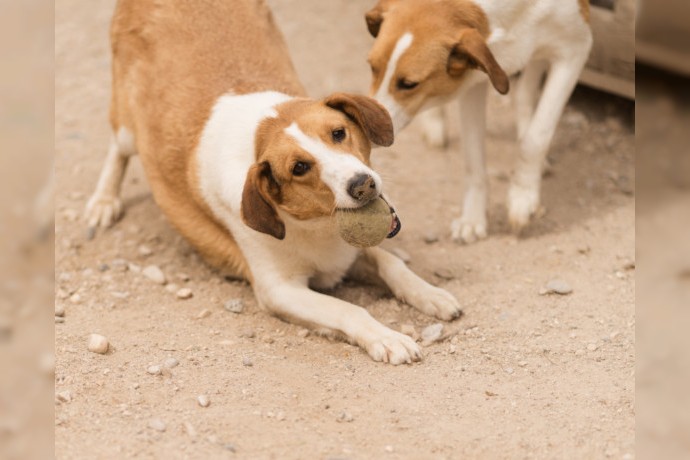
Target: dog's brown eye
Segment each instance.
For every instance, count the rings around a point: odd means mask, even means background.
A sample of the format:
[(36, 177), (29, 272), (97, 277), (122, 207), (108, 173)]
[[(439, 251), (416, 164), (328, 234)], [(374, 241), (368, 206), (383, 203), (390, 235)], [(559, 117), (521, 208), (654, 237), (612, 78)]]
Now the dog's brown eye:
[(397, 85), (398, 89), (405, 90), (410, 90), (415, 88), (419, 83), (410, 81), (404, 78), (401, 78), (397, 81)]
[(344, 128), (339, 128), (332, 131), (332, 138), (334, 142), (338, 143), (342, 142), (345, 138), (346, 137), (346, 133)]
[(308, 163), (299, 161), (301, 162), (298, 162), (294, 164), (292, 172), (294, 176), (302, 176), (307, 173), (310, 169), (311, 167)]

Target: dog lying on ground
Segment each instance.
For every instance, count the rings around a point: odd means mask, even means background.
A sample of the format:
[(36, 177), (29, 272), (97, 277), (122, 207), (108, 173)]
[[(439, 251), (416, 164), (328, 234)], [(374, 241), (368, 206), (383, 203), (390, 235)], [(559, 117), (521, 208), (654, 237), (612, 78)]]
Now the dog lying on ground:
[(259, 304), (275, 315), (323, 332), (339, 335), (365, 349), (374, 360), (397, 364), (420, 360), (422, 351), (412, 339), (377, 322), (365, 309), (313, 290), (334, 288), (363, 251), (364, 261), (386, 282), (396, 296), (425, 313), (448, 321), (460, 315), (459, 303), (450, 293), (431, 285), (412, 273), (400, 259), (377, 247), (360, 250), (345, 243), (338, 234), (333, 215), (336, 209), (359, 208), (383, 193), (383, 181), (368, 163), (372, 144), (387, 146), (393, 142), (393, 126), (387, 111), (376, 102), (364, 96), (336, 93), (322, 100), (308, 99), (297, 77), (281, 35), (263, 2), (246, 0), (208, 0), (201, 9), (194, 1), (120, 0), (112, 22), (113, 80), (111, 115), (113, 139), (95, 192), (87, 205), (86, 217), (90, 227), (110, 226), (121, 213), (120, 187), (129, 157), (138, 152), (156, 201), (172, 223), (210, 263), (223, 269), (226, 274), (250, 281)]
[[(509, 220), (514, 230), (520, 231), (539, 208), (542, 168), (561, 114), (576, 84), (591, 49), (592, 37), (589, 25), (589, 6), (587, 0), (381, 0), (365, 16), (369, 31), (376, 39), (369, 55), (372, 73), (371, 95), (384, 105), (391, 114), (396, 132), (405, 127), (418, 112), (441, 105), (452, 97), (458, 97), (461, 109), (461, 146), (466, 158), (466, 188), (462, 215), (451, 224), (453, 239), (468, 243), (487, 237), (487, 213), (488, 189), (484, 149), (486, 102), (488, 82), (502, 95), (509, 91), (509, 76), (521, 72), (516, 91), (517, 128), (520, 154), (508, 195)], [(437, 132), (431, 136), (437, 144), (442, 136), (443, 121), (431, 122), (427, 115), (424, 129)], [(537, 104), (542, 77), (548, 71), (546, 81)]]

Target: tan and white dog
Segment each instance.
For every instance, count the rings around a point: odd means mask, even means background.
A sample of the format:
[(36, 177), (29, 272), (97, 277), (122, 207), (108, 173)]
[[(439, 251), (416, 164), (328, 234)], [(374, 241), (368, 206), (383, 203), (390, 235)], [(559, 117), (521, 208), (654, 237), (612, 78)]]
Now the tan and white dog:
[[(370, 144), (389, 145), (393, 142), (393, 126), (385, 109), (368, 97), (338, 93), (319, 101), (306, 98), (288, 55), (287, 47), (263, 1), (239, 0), (206, 0), (203, 6), (182, 0), (119, 0), (112, 24), (113, 78), (111, 117), (113, 140), (96, 190), (87, 206), (86, 216), (90, 228), (111, 225), (121, 212), (120, 187), (129, 157), (138, 152), (157, 203), (177, 229), (213, 264), (232, 276), (250, 280), (259, 304), (273, 314), (323, 332), (339, 335), (365, 349), (374, 360), (400, 364), (421, 359), (421, 350), (411, 338), (385, 327), (362, 308), (311, 289), (330, 289), (340, 281), (362, 251), (346, 244), (338, 234), (333, 215), (336, 208), (357, 208), (384, 191), (380, 176), (369, 167)], [(449, 321), (461, 314), (458, 302), (450, 293), (429, 284), (411, 272), (400, 259), (377, 247), (364, 250), (364, 259), (397, 296), (423, 312)], [(366, 194), (357, 188), (366, 185)]]
[[(592, 42), (588, 0), (381, 0), (366, 15), (367, 28), (376, 39), (368, 57), (373, 75), (371, 94), (390, 111), (396, 132), (406, 126), (418, 112), (438, 106), (453, 97), (459, 97), (461, 121), (461, 146), (466, 158), (466, 188), (462, 215), (451, 224), (453, 239), (468, 243), (486, 237), (488, 189), (484, 149), (486, 102), (488, 82), (502, 95), (509, 91), (509, 76), (521, 72), (516, 89), (517, 128), (520, 153), (509, 191), (508, 202), (509, 219), (514, 230), (520, 231), (539, 207), (542, 168), (559, 119), (588, 57)], [(436, 141), (442, 136), (442, 120), (427, 117), (425, 130), (434, 130)], [(549, 71), (538, 102), (543, 75)]]

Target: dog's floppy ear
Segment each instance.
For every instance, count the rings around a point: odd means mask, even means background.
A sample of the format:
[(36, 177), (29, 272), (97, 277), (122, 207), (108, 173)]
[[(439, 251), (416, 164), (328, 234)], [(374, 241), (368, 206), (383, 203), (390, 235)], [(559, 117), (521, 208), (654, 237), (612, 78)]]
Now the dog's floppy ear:
[(471, 28), (466, 28), (460, 34), (459, 39), (452, 49), (449, 56), (447, 68), (448, 73), (452, 76), (459, 76), (468, 68), (476, 68), (486, 73), (495, 89), (502, 94), (508, 93), (509, 89), (509, 78), (497, 62), (488, 47), (485, 40), (477, 29)]
[(367, 25), (368, 30), (373, 37), (377, 37), (382, 23), (384, 18), (384, 14), (388, 9), (390, 5), (397, 0), (380, 0), (375, 7), (374, 7), (365, 14), (365, 18)]
[(270, 235), (280, 240), (285, 238), (285, 225), (278, 215), (274, 204), (274, 197), (278, 196), (280, 192), (279, 187), (272, 175), (270, 165), (267, 161), (252, 165), (248, 172), (242, 194), (241, 215), (244, 223), (254, 230)]
[(340, 93), (335, 93), (328, 97), (324, 101), (327, 106), (345, 113), (348, 117), (358, 124), (372, 143), (381, 146), (391, 146), (394, 140), (394, 134), (393, 123), (387, 110), (372, 98), (359, 95)]

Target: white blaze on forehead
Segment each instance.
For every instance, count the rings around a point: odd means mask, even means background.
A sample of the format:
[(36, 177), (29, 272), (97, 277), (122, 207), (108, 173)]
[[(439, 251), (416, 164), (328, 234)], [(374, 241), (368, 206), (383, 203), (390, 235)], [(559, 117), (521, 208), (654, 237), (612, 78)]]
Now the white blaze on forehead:
[(380, 176), (354, 156), (347, 153), (335, 150), (326, 145), (319, 139), (308, 136), (298, 127), (296, 123), (292, 123), (284, 132), (295, 139), (300, 147), (313, 156), (320, 165), (321, 179), (331, 190), (335, 197), (336, 206), (343, 208), (355, 207), (360, 204), (349, 195), (347, 190), (349, 181), (358, 174), (367, 174), (373, 177), (378, 191), (382, 193), (382, 182)]
[(389, 112), (394, 124), (394, 131), (397, 132), (408, 124), (411, 118), (405, 111), (403, 107), (398, 104), (390, 92), (390, 86), (391, 80), (395, 74), (398, 62), (400, 58), (413, 42), (413, 35), (409, 32), (407, 32), (399, 38), (391, 55), (388, 61), (382, 82), (377, 91), (375, 97)]

